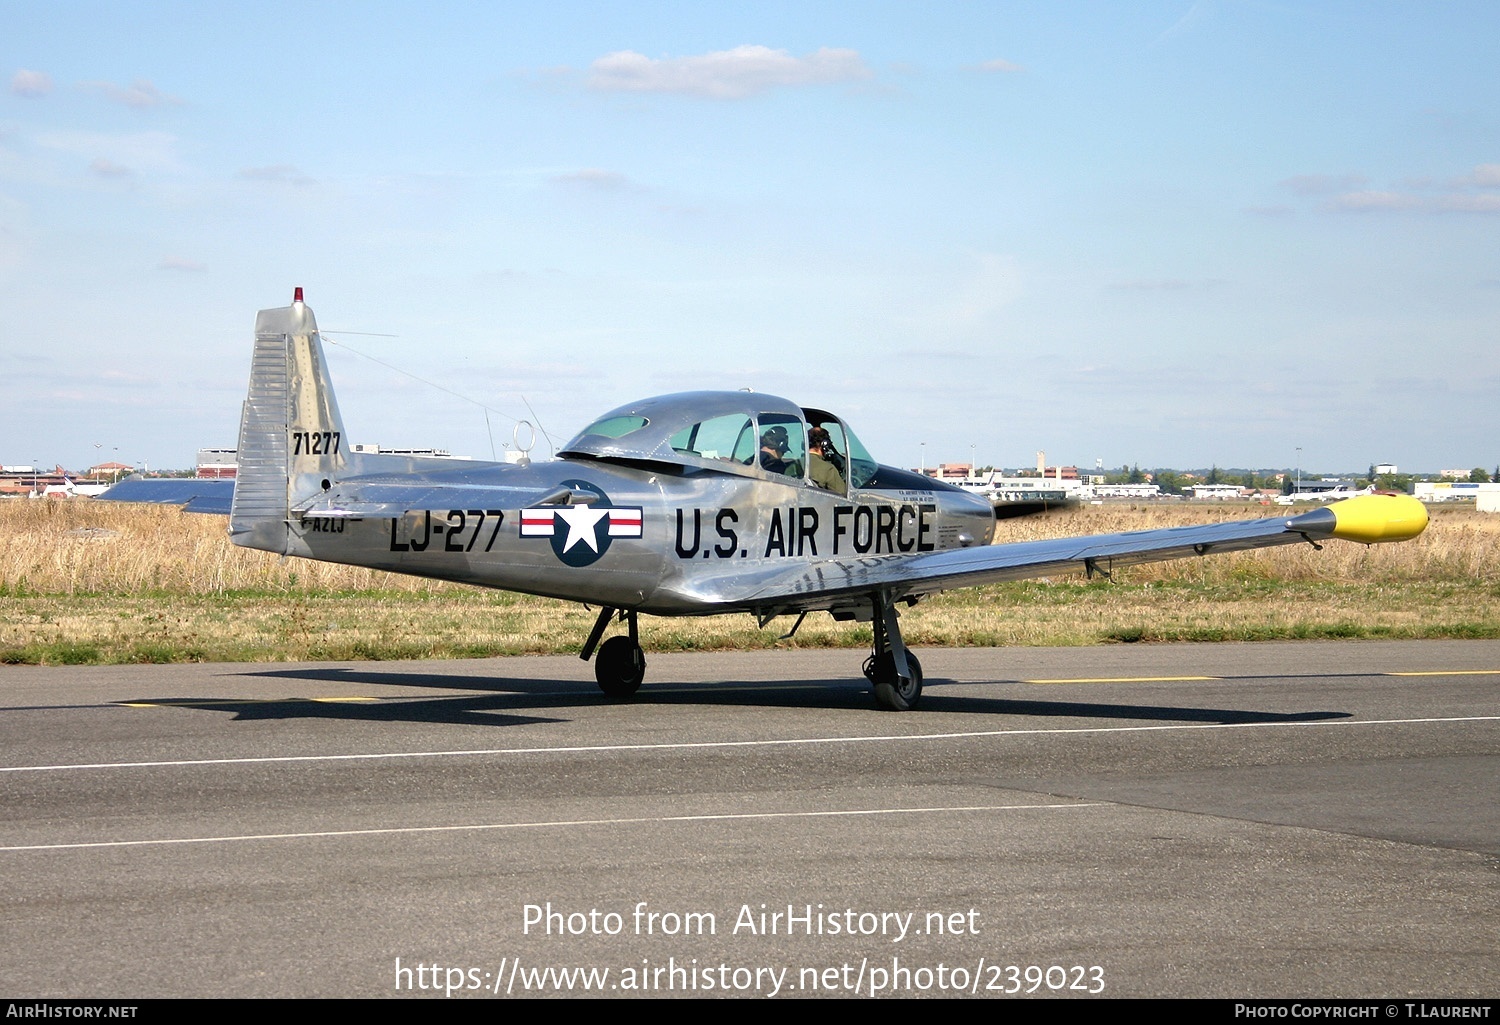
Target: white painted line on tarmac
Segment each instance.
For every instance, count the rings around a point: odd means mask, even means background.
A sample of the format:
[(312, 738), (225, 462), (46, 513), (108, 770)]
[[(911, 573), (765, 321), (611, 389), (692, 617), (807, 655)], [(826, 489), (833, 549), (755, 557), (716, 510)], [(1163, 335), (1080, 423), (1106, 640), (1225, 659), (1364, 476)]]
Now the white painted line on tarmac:
[(1379, 675), (1398, 677), (1445, 676), (1463, 676), (1500, 675), (1500, 670), (1445, 670), (1441, 671), (1390, 671)]
[(788, 812), (730, 813), (595, 819), (405, 827), (391, 827), (285, 833), (64, 843), (11, 846), (0, 846), (0, 852), (8, 852), (228, 843), (341, 837), (555, 828), (568, 828), (652, 824), (808, 818), (852, 817), (888, 815), (1050, 810), (1066, 810), (1109, 806), (1105, 801), (1087, 803), (932, 807)]
[(1244, 729), (1342, 727), (1500, 722), (1500, 715), (1373, 720), (1336, 720), (1281, 722), (1172, 724), (1168, 725), (1058, 729), (1017, 729), (920, 734), (768, 739), (754, 740), (591, 745), (312, 755), (264, 756), (23, 766), (0, 766), (0, 773), (49, 772), (224, 765), (246, 765), (519, 755), (669, 751), (839, 744), (916, 742), (1026, 736), (1058, 736)]

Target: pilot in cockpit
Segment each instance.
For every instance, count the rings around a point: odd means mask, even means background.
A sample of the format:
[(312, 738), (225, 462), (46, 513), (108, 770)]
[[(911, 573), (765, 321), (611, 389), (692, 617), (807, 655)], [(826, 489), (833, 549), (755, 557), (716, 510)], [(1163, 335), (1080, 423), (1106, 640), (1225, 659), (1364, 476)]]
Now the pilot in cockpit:
[(785, 427), (779, 425), (768, 428), (761, 436), (759, 459), (762, 468), (771, 472), (783, 474), (788, 473), (788, 464), (786, 458), (789, 448), (788, 433)]

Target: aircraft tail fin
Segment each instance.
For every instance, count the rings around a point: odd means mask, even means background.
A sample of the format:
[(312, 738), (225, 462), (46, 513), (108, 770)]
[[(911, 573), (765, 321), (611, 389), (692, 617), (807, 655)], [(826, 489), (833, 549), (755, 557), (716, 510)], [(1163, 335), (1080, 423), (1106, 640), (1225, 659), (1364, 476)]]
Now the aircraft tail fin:
[(238, 468), (230, 519), (230, 538), (238, 545), (283, 553), (289, 552), (289, 515), (294, 502), (328, 488), (326, 481), (336, 478), (347, 464), (348, 445), (327, 368), (314, 314), (304, 303), (300, 286), (291, 306), (258, 312), (248, 394), (243, 407), (238, 447)]

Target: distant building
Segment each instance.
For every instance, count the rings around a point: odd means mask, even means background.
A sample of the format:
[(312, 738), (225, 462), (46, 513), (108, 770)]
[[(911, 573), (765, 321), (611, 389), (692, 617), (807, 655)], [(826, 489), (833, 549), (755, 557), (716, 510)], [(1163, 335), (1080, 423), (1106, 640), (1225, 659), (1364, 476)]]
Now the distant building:
[(1238, 485), (1224, 484), (1199, 484), (1186, 487), (1182, 490), (1195, 500), (1238, 500), (1245, 496), (1245, 489)]
[(1443, 481), (1434, 482), (1426, 481), (1414, 482), (1413, 493), (1420, 501), (1437, 503), (1455, 501), (1476, 500), (1483, 496), (1491, 496), (1500, 495), (1500, 483), (1481, 483), (1465, 481)]
[(1294, 482), (1293, 496), (1335, 497), (1345, 493), (1352, 494), (1358, 490), (1353, 482), (1345, 479), (1333, 478), (1310, 479), (1306, 478)]
[(353, 445), (353, 451), (361, 453), (374, 454), (385, 454), (417, 457), (440, 458), (462, 460), (471, 460), (471, 456), (453, 456), (449, 450), (436, 448), (401, 448), (383, 447), (377, 444), (365, 443)]
[(134, 467), (120, 462), (112, 461), (99, 464), (89, 468), (87, 472), (90, 477), (99, 480), (108, 479), (114, 481), (120, 477), (134, 472)]
[(69, 484), (69, 477), (59, 466), (50, 472), (34, 466), (7, 466), (0, 470), (0, 495), (11, 497), (42, 494), (52, 487), (61, 487)]
[(235, 478), (237, 473), (237, 449), (200, 449), (197, 454), (196, 477), (202, 479)]
[(1127, 498), (1152, 499), (1160, 496), (1160, 486), (1156, 484), (1133, 484), (1124, 483), (1120, 484), (1103, 484), (1095, 485), (1093, 489), (1095, 496), (1101, 498)]

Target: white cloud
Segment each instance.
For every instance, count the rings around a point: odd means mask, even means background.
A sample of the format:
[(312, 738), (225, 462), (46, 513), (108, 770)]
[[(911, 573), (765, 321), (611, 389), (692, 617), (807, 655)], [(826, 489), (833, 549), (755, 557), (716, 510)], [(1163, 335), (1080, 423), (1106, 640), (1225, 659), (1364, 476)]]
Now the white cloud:
[(1184, 291), (1199, 287), (1206, 287), (1216, 283), (1212, 282), (1195, 283), (1184, 279), (1139, 279), (1125, 280), (1113, 283), (1110, 287), (1125, 290), (1158, 291)]
[(579, 185), (602, 190), (618, 190), (626, 187), (629, 183), (629, 179), (621, 173), (595, 168), (585, 168), (575, 172), (553, 176), (550, 181), (558, 184), (571, 185)]
[(316, 184), (314, 179), (302, 173), (299, 169), (292, 165), (283, 164), (243, 169), (239, 173), (239, 177), (246, 180), (304, 187)]
[(34, 98), (46, 95), (52, 91), (53, 83), (48, 73), (24, 69), (20, 69), (13, 76), (11, 82), (11, 91), (16, 95), (29, 98)]
[(1338, 195), (1330, 202), (1330, 206), (1339, 210), (1358, 212), (1413, 209), (1421, 204), (1415, 197), (1392, 191), (1365, 190)]
[(134, 172), (127, 166), (121, 165), (102, 157), (96, 157), (90, 163), (90, 170), (101, 177), (112, 178), (127, 178), (133, 176)]
[(1014, 73), (1024, 71), (1023, 67), (1008, 60), (997, 58), (983, 62), (978, 65), (978, 70), (999, 73)]
[(21, 264), (23, 249), (21, 234), (17, 226), (25, 222), (26, 210), (22, 204), (0, 194), (0, 270), (14, 268)]
[(52, 131), (38, 136), (38, 143), (47, 148), (70, 152), (97, 162), (126, 167), (139, 172), (163, 172), (176, 173), (184, 169), (175, 154), (176, 136), (161, 132), (148, 132), (124, 134), (71, 131)]
[(1397, 188), (1367, 188), (1367, 179), (1358, 174), (1328, 175), (1316, 174), (1300, 175), (1278, 182), (1279, 186), (1302, 196), (1323, 199), (1322, 209), (1358, 214), (1408, 211), (1431, 214), (1446, 213), (1500, 213), (1500, 195), (1490, 190), (1500, 188), (1500, 164), (1478, 164), (1466, 175), (1441, 179), (1430, 176), (1409, 176), (1399, 179)]
[(177, 98), (161, 92), (149, 80), (138, 79), (126, 87), (103, 81), (81, 82), (82, 87), (98, 92), (112, 100), (137, 109), (146, 109), (168, 104), (179, 104), (183, 102)]
[(1490, 194), (1458, 195), (1444, 197), (1437, 202), (1436, 208), (1443, 211), (1477, 213), (1500, 213), (1500, 195)]
[(682, 93), (716, 99), (739, 99), (780, 87), (792, 87), (867, 79), (872, 74), (854, 49), (822, 48), (801, 58), (760, 45), (744, 45), (728, 50), (687, 57), (654, 59), (633, 51), (618, 51), (598, 58), (590, 65), (589, 87), (601, 91)]
[(159, 270), (175, 271), (195, 273), (207, 271), (207, 266), (200, 262), (170, 256), (162, 259), (158, 266)]
[(1277, 183), (1282, 187), (1296, 194), (1306, 196), (1327, 195), (1361, 189), (1367, 184), (1367, 179), (1362, 175), (1351, 173), (1338, 175), (1318, 174), (1306, 174), (1293, 176)]
[(969, 351), (953, 350), (943, 350), (924, 348), (897, 350), (891, 354), (894, 358), (903, 363), (921, 363), (927, 360), (937, 360), (955, 362), (975, 362), (978, 358), (977, 354)]
[(1500, 163), (1477, 165), (1469, 176), (1459, 181), (1460, 186), (1474, 186), (1484, 188), (1495, 188), (1500, 187)]

